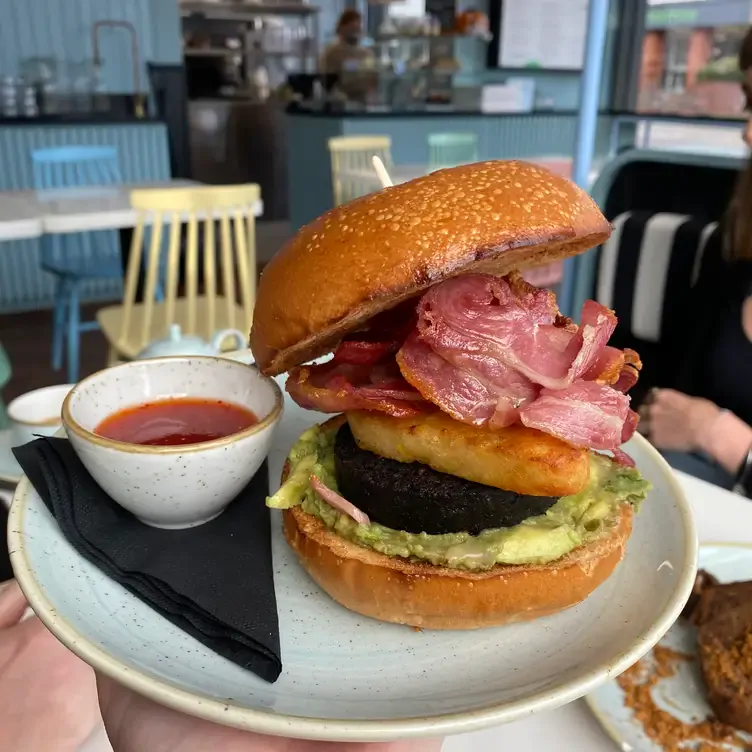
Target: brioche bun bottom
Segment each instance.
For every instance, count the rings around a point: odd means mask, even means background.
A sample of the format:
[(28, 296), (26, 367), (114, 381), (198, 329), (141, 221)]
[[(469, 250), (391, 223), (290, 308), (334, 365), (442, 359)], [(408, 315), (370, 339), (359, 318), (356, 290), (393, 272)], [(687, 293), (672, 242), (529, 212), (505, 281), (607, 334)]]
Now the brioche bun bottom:
[(399, 557), (390, 557), (346, 540), (332, 532), (317, 518), (296, 507), (284, 511), (284, 533), (287, 541), (310, 576), (331, 598), (350, 610), (378, 620), (429, 629), (474, 629), (530, 620), (552, 614), (575, 605), (583, 600), (610, 576), (623, 557), (632, 528), (633, 508), (625, 502), (622, 506), (618, 524), (593, 541), (546, 565), (499, 565), (487, 571), (473, 572), (413, 562)]

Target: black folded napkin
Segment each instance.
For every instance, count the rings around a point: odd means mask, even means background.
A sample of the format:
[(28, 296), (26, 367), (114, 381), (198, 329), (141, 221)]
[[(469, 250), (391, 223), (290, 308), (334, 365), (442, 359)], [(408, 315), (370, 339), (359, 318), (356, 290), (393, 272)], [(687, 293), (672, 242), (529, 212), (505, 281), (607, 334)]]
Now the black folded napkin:
[(145, 525), (111, 499), (90, 476), (66, 439), (42, 438), (13, 450), (20, 465), (58, 523), (64, 536), (82, 556), (185, 632), (215, 652), (270, 682), (275, 682), (281, 671), (278, 619), (272, 565), (269, 512), (264, 503), (268, 490), (268, 471), (266, 462), (236, 500), (216, 519), (197, 527), (183, 530), (164, 530)]

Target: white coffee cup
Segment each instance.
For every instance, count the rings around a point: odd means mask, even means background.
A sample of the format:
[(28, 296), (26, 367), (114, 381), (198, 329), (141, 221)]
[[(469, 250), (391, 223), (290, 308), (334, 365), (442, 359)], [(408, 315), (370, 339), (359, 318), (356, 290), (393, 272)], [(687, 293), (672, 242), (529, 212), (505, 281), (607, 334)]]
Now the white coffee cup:
[(72, 384), (63, 384), (36, 389), (19, 396), (10, 403), (7, 408), (7, 413), (11, 423), (11, 446), (19, 446), (29, 442), (39, 435), (50, 436), (56, 433), (62, 424), (61, 414), (63, 402), (73, 386)]

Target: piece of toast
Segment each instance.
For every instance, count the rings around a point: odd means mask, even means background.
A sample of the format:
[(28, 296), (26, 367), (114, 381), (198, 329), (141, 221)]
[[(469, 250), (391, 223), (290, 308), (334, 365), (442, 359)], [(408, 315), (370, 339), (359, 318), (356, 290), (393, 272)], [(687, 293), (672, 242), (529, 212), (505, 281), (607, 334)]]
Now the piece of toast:
[(744, 731), (752, 732), (752, 581), (747, 581), (711, 586), (703, 590), (694, 618), (698, 628), (698, 641), (701, 667), (708, 693), (708, 702), (719, 720)]

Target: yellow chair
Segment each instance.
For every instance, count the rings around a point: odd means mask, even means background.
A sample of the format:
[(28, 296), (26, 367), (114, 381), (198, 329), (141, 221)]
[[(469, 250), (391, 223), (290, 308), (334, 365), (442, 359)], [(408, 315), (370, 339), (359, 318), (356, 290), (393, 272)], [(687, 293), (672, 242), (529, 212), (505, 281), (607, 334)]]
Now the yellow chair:
[(392, 164), (391, 155), (391, 138), (387, 136), (342, 136), (329, 139), (328, 143), (331, 159), (333, 194), (334, 205), (336, 206), (380, 188), (380, 184), (373, 167), (372, 158), (378, 156), (388, 169)]
[[(171, 324), (179, 323), (183, 333), (209, 339), (220, 328), (250, 329), (256, 285), (255, 219), (254, 210), (260, 197), (259, 185), (249, 185), (137, 190), (131, 193), (131, 204), (140, 214), (133, 235), (122, 304), (101, 309), (96, 316), (110, 345), (110, 363), (134, 358), (152, 341), (166, 337)], [(142, 269), (145, 273), (142, 302), (136, 302)], [(187, 223), (186, 248), (181, 252), (181, 226)], [(183, 290), (178, 289), (181, 259), (184, 267)], [(164, 276), (164, 300), (161, 294), (160, 276)], [(199, 242), (201, 224), (203, 243)], [(146, 233), (150, 235), (147, 250)], [(199, 260), (200, 244), (203, 258)], [(203, 280), (199, 279), (202, 266)]]

